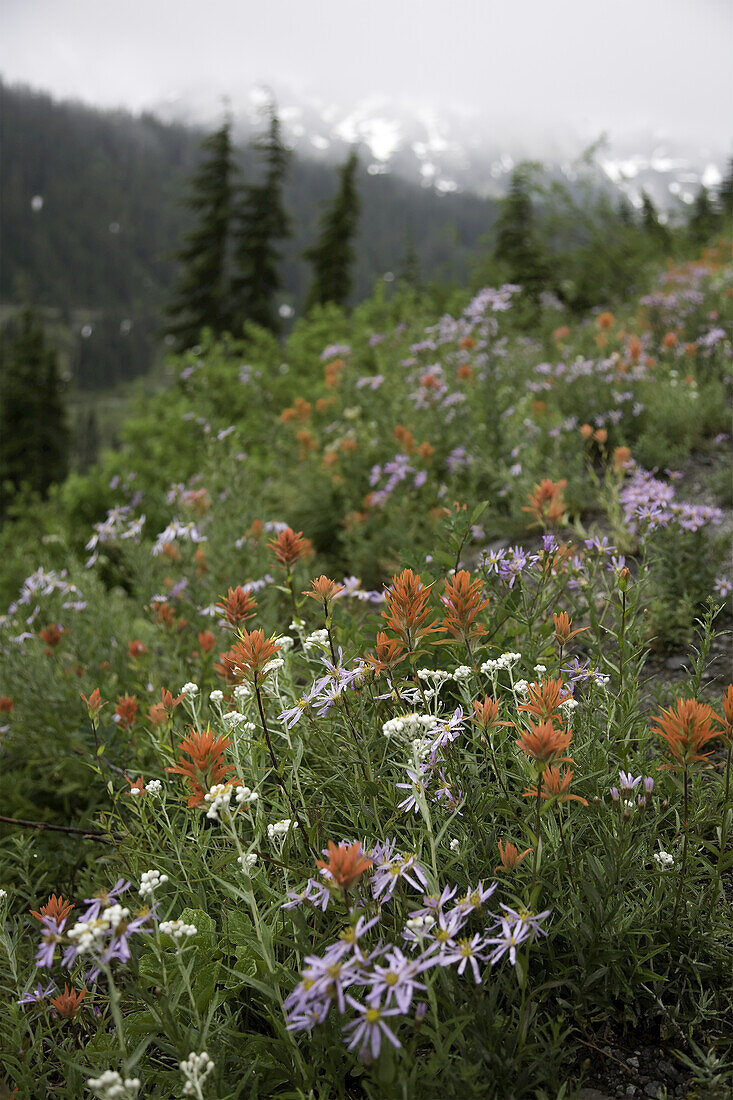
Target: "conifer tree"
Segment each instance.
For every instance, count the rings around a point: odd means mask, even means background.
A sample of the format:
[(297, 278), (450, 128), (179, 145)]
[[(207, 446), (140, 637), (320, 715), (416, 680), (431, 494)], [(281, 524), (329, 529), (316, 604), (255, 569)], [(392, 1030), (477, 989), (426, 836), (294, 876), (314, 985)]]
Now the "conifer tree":
[(642, 226), (650, 241), (659, 249), (664, 252), (668, 252), (671, 244), (671, 237), (668, 229), (660, 220), (657, 210), (651, 198), (645, 190), (642, 190)]
[(354, 258), (353, 242), (360, 212), (360, 202), (356, 184), (358, 156), (353, 150), (338, 172), (339, 186), (336, 195), (321, 216), (318, 241), (303, 254), (313, 267), (313, 277), (306, 304), (306, 308), (331, 302), (345, 307), (352, 289), (352, 266)]
[(171, 320), (168, 330), (175, 338), (179, 351), (197, 344), (202, 329), (209, 328), (217, 335), (230, 328), (228, 274), (228, 243), (231, 213), (234, 166), (230, 121), (228, 117), (220, 128), (202, 142), (203, 158), (191, 181), (191, 192), (185, 203), (197, 218), (197, 222), (184, 239), (183, 245), (175, 256), (181, 266), (173, 300), (165, 311)]
[(719, 219), (709, 193), (705, 187), (701, 186), (695, 198), (688, 222), (688, 230), (691, 240), (698, 246), (705, 245), (717, 231)]
[(520, 285), (528, 298), (536, 302), (540, 293), (547, 284), (549, 273), (543, 250), (538, 240), (535, 215), (531, 195), (528, 170), (520, 166), (512, 174), (509, 191), (503, 201), (498, 222), (495, 258), (506, 266), (509, 280)]
[(39, 317), (30, 309), (26, 309), (17, 323), (10, 324), (3, 333), (0, 348), (2, 367), (0, 374), (0, 513), (5, 513), (11, 493), (24, 483), (44, 497), (51, 484), (64, 478), (68, 468), (68, 433), (66, 425), (62, 383), (55, 353), (47, 343)]
[(733, 220), (733, 158), (728, 163), (727, 173), (722, 182), (718, 190), (717, 201), (717, 206), (727, 227), (726, 233), (730, 233)]
[(282, 142), (280, 123), (273, 105), (269, 108), (269, 122), (266, 134), (252, 145), (262, 155), (264, 162), (264, 175), (261, 182), (244, 186), (236, 217), (233, 235), (233, 272), (231, 290), (233, 329), (238, 333), (246, 322), (253, 322), (273, 332), (278, 332), (279, 322), (275, 298), (283, 284), (278, 269), (280, 258), (276, 243), (291, 236), (290, 224), (283, 202), (283, 183), (291, 153)]

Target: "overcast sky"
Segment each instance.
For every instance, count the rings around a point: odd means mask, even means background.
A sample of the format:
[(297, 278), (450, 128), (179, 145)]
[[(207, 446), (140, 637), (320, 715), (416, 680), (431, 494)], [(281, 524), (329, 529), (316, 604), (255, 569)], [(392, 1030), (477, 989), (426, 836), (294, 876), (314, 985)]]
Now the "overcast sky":
[(346, 105), (379, 92), (396, 101), (479, 110), (485, 117), (511, 119), (532, 129), (565, 127), (620, 135), (642, 125), (653, 125), (673, 138), (725, 144), (730, 139), (733, 114), (733, 0), (368, 0), (42, 0), (0, 0), (0, 72), (6, 81), (18, 81), (95, 104), (140, 109), (180, 94), (232, 95), (235, 101), (252, 84), (269, 82)]

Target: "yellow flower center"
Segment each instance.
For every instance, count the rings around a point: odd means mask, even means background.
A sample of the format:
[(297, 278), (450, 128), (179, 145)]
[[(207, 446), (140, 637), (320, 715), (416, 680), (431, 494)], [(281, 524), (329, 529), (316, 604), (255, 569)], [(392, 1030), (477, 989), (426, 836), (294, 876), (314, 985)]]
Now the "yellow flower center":
[(366, 1021), (370, 1024), (376, 1024), (380, 1017), (380, 1011), (375, 1008), (368, 1008), (365, 1014)]

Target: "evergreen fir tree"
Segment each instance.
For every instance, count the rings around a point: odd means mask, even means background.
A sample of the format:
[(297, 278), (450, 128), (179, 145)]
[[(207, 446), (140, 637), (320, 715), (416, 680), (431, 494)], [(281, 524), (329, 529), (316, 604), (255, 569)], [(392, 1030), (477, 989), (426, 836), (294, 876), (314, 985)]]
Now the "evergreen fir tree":
[(519, 284), (528, 298), (535, 302), (548, 282), (549, 270), (537, 233), (528, 172), (521, 166), (513, 171), (508, 194), (502, 202), (497, 228), (497, 236), (494, 257), (506, 267), (510, 282)]
[(238, 333), (246, 322), (255, 323), (273, 332), (280, 330), (275, 298), (283, 284), (278, 269), (280, 256), (275, 243), (291, 236), (290, 224), (283, 202), (283, 183), (290, 155), (282, 140), (280, 124), (275, 109), (270, 106), (268, 132), (252, 145), (263, 156), (265, 168), (263, 181), (244, 187), (234, 231), (233, 258), (234, 270), (231, 287), (233, 329)]
[(645, 190), (642, 190), (642, 228), (654, 246), (665, 253), (669, 251), (671, 244), (671, 237), (668, 229), (660, 220), (657, 210), (651, 198)]
[(722, 182), (718, 190), (717, 201), (717, 206), (724, 221), (728, 227), (726, 232), (730, 233), (733, 220), (733, 158), (728, 163), (727, 173)]
[(360, 202), (356, 186), (356, 176), (358, 165), (358, 154), (353, 150), (338, 172), (339, 186), (336, 195), (321, 216), (318, 241), (303, 255), (313, 266), (313, 278), (305, 308), (332, 302), (340, 306), (345, 306), (352, 290), (352, 276), (351, 269), (354, 258), (353, 242), (360, 212)]
[(62, 385), (55, 352), (48, 346), (39, 317), (30, 309), (25, 309), (17, 324), (10, 324), (3, 333), (0, 348), (2, 367), (0, 374), (0, 513), (5, 513), (11, 494), (24, 483), (44, 497), (51, 484), (64, 478), (68, 467), (68, 432), (66, 427)]
[(234, 167), (230, 120), (228, 118), (217, 131), (207, 137), (202, 144), (203, 158), (191, 182), (191, 193), (185, 204), (197, 215), (197, 223), (184, 239), (183, 247), (175, 254), (181, 268), (173, 300), (165, 311), (171, 320), (168, 330), (175, 338), (180, 351), (196, 344), (202, 329), (208, 328), (218, 335), (230, 327), (228, 308), (228, 241), (231, 213)]
[(691, 239), (697, 246), (704, 246), (716, 232), (718, 228), (719, 219), (707, 189), (702, 185), (695, 198), (688, 222), (688, 231)]

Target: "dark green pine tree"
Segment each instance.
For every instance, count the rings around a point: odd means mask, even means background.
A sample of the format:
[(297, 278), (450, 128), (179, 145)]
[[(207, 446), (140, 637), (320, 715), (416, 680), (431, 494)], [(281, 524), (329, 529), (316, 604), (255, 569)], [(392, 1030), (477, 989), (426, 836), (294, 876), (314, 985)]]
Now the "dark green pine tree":
[(66, 425), (62, 383), (59, 373), (56, 354), (47, 343), (39, 317), (32, 309), (26, 309), (17, 322), (11, 323), (3, 332), (0, 350), (2, 365), (0, 372), (0, 513), (5, 513), (12, 495), (24, 483), (44, 497), (50, 485), (64, 478), (68, 468), (68, 431)]
[(275, 245), (291, 235), (290, 224), (283, 202), (283, 183), (291, 154), (282, 141), (280, 123), (273, 105), (269, 111), (269, 124), (265, 135), (252, 144), (264, 159), (264, 175), (261, 181), (244, 187), (235, 219), (233, 234), (233, 272), (231, 287), (233, 330), (239, 333), (246, 322), (253, 322), (275, 333), (280, 329), (275, 295), (283, 287), (279, 271), (280, 253)]
[(669, 252), (671, 245), (671, 238), (669, 230), (660, 220), (658, 212), (651, 198), (646, 191), (642, 189), (642, 200), (641, 219), (642, 227), (647, 236), (657, 249), (665, 253)]
[(540, 293), (548, 284), (549, 268), (537, 234), (535, 214), (532, 201), (529, 173), (521, 166), (513, 171), (508, 194), (502, 201), (497, 227), (497, 237), (494, 254), (496, 260), (505, 266), (510, 282), (520, 285), (528, 299), (537, 302)]
[(352, 151), (338, 172), (339, 187), (336, 194), (321, 216), (319, 237), (315, 244), (303, 254), (313, 267), (313, 277), (306, 303), (306, 309), (331, 302), (342, 307), (346, 305), (352, 289), (352, 266), (354, 259), (353, 239), (355, 235), (360, 212), (360, 202), (356, 184), (356, 175), (359, 161), (356, 151)]
[(726, 233), (730, 233), (732, 228), (733, 218), (733, 158), (728, 163), (727, 173), (722, 182), (718, 190), (717, 201), (717, 207), (727, 227)]
[(175, 256), (181, 268), (173, 299), (165, 311), (170, 321), (167, 331), (174, 336), (179, 351), (197, 344), (202, 329), (208, 328), (218, 335), (230, 328), (229, 301), (228, 243), (232, 206), (233, 180), (235, 169), (231, 137), (231, 124), (228, 118), (217, 131), (207, 137), (202, 144), (203, 158), (191, 181), (191, 192), (185, 203), (197, 218), (196, 223)]
[(687, 227), (690, 238), (693, 243), (699, 246), (706, 245), (719, 229), (719, 218), (706, 187), (701, 186), (696, 196), (691, 209)]

